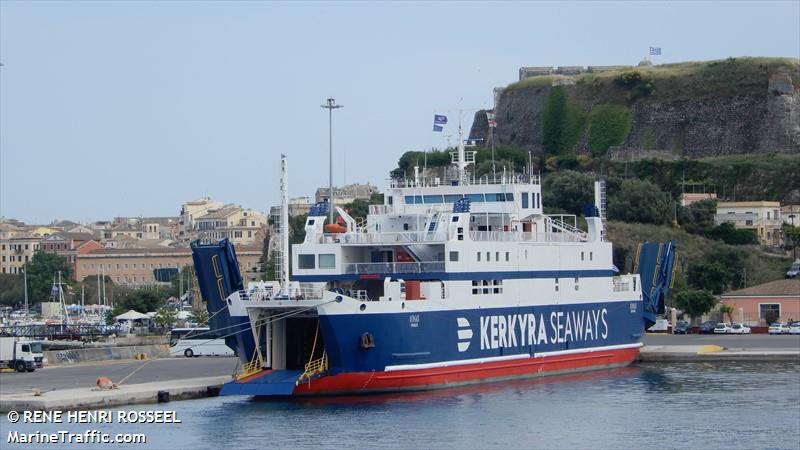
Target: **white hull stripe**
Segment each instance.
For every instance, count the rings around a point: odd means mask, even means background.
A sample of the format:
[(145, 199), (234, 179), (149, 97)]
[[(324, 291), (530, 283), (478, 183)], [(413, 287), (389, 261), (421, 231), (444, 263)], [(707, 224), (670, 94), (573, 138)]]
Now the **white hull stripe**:
[(556, 351), (544, 352), (534, 354), (534, 358), (575, 354), (584, 353), (589, 353), (601, 351), (608, 351), (635, 348), (639, 348), (643, 346), (643, 343), (624, 344), (580, 349), (576, 349)]
[[(480, 364), (524, 359), (531, 358), (531, 354), (525, 353), (524, 354), (508, 355), (503, 356), (446, 361), (434, 363), (385, 366), (385, 372), (409, 370), (418, 370), (475, 364)], [(536, 353), (533, 358), (565, 355), (583, 353), (589, 353), (601, 351), (605, 351), (618, 350), (643, 347), (643, 343), (634, 343), (590, 348)]]

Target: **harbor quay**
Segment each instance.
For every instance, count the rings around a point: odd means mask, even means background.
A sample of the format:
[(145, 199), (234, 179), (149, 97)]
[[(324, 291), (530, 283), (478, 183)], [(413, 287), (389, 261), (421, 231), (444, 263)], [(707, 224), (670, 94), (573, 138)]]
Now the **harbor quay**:
[[(32, 373), (16, 373), (11, 371), (0, 373), (0, 412), (43, 410), (67, 410), (117, 408), (127, 405), (159, 403), (216, 396), (224, 382), (229, 381), (236, 368), (236, 357), (183, 358), (179, 357), (144, 360), (116, 360), (85, 362), (65, 365), (52, 365)], [(723, 335), (684, 335), (648, 334), (644, 339), (644, 346), (637, 361), (643, 364), (704, 362), (723, 364), (734, 362), (800, 362), (800, 335), (747, 335), (743, 336)], [(116, 383), (125, 379), (116, 389), (102, 390), (96, 386), (96, 379), (104, 376)]]

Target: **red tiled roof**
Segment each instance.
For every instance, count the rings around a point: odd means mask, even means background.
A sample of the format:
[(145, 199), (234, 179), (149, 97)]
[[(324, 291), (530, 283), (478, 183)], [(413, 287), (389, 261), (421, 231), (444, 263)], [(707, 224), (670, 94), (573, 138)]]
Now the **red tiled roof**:
[(785, 279), (773, 281), (758, 285), (734, 291), (727, 292), (722, 295), (723, 298), (728, 297), (763, 296), (796, 296), (800, 297), (800, 279)]

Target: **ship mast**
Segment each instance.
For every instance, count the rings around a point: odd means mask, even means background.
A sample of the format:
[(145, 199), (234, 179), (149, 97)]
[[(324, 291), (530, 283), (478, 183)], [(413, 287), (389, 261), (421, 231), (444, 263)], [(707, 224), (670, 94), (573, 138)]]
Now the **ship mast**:
[[(281, 214), (280, 218), (281, 222), (281, 278), (281, 296), (289, 297), (289, 222), (288, 199), (288, 168), (286, 156), (282, 154), (281, 157)], [(333, 202), (328, 206), (333, 209)]]

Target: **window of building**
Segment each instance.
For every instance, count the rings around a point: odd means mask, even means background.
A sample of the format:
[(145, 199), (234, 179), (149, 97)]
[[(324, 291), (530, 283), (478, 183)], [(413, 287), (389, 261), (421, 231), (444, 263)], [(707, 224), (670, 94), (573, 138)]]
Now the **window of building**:
[(315, 258), (313, 254), (299, 254), (298, 257), (298, 267), (301, 269), (315, 269)]
[(521, 192), (521, 197), (522, 207), (523, 209), (527, 209), (529, 206), (529, 195), (527, 192), (523, 192), (522, 194)]
[(319, 261), (318, 265), (320, 269), (335, 269), (335, 254), (319, 254)]
[(480, 262), (481, 260), (481, 252), (477, 252), (477, 261)]
[(486, 254), (486, 260), (487, 262), (491, 261), (491, 257), (490, 259), (491, 253), (487, 251)]
[(495, 257), (495, 261), (500, 261), (500, 252), (496, 252)]
[(585, 252), (581, 252), (580, 257), (581, 255), (581, 261), (584, 261), (585, 259)]
[(510, 252), (506, 252), (505, 254), (505, 258), (506, 262), (509, 262), (510, 260)]
[(781, 305), (777, 303), (767, 303), (763, 304), (759, 304), (759, 319), (766, 319), (766, 315), (771, 311), (773, 311), (777, 314), (777, 318), (781, 317), (780, 313), (781, 311)]
[(591, 262), (593, 259), (593, 252), (589, 252), (590, 260)]
[(459, 252), (457, 251), (450, 251), (449, 254), (449, 259), (451, 262), (455, 262), (459, 261)]

